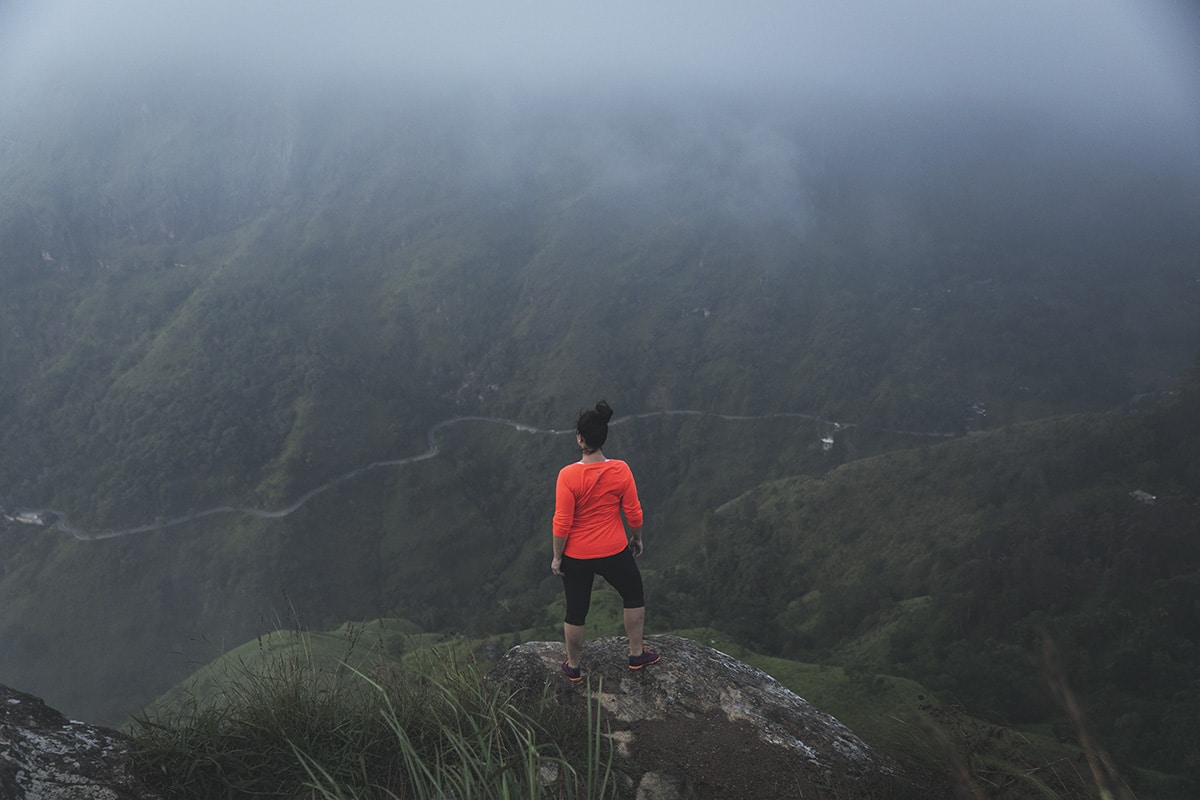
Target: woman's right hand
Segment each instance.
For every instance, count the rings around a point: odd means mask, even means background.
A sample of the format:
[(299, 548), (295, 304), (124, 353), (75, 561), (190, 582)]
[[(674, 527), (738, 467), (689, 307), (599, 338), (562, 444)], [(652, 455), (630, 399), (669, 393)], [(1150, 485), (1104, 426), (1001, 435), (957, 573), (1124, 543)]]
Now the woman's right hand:
[(632, 539), (629, 546), (633, 556), (636, 558), (642, 554), (644, 547), (641, 537)]

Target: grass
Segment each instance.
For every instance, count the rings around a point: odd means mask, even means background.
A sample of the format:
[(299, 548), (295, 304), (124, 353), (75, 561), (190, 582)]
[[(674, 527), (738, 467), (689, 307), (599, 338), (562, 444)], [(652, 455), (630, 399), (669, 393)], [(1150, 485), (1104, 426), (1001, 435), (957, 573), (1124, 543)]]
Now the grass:
[(462, 661), (446, 648), (423, 649), (400, 659), (363, 653), (361, 640), (354, 635), (342, 638), (347, 657), (335, 661), (328, 658), (326, 635), (286, 632), (260, 644), (259, 659), (223, 660), (225, 675), (204, 674), (187, 689), (136, 718), (130, 731), (137, 745), (137, 771), (166, 797), (209, 798), (277, 797), (352, 798), (601, 798), (615, 796), (612, 756), (598, 706), (590, 705), (586, 720), (566, 713), (548, 696), (515, 695), (485, 682), (475, 662)]
[[(198, 672), (192, 679), (136, 719), (130, 731), (135, 739), (139, 774), (166, 797), (208, 798), (305, 797), (332, 800), (367, 798), (606, 798), (620, 795), (610, 737), (597, 700), (589, 700), (585, 714), (561, 708), (549, 687), (540, 693), (512, 693), (486, 681), (469, 639), (440, 640), (401, 620), (382, 620), (366, 625), (346, 625), (332, 632), (280, 631), (250, 642)], [(707, 644), (763, 670), (848, 726), (874, 749), (895, 759), (916, 784), (975, 799), (1134, 800), (1099, 745), (1089, 738), (1088, 727), (1049, 649), (1046, 673), (1078, 731), (1078, 746), (1058, 742), (1051, 736), (990, 725), (938, 701), (914, 681), (762, 656), (707, 628), (673, 632)], [(864, 798), (862, 787), (846, 787), (830, 796)]]

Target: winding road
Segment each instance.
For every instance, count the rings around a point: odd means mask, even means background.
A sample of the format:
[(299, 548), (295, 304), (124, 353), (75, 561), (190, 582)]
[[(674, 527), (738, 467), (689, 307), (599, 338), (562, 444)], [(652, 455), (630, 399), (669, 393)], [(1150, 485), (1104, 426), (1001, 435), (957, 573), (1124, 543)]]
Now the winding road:
[[(23, 513), (44, 516), (52, 515), (57, 518), (51, 527), (85, 541), (97, 541), (159, 531), (206, 518), (226, 514), (239, 514), (271, 519), (285, 517), (295, 512), (317, 495), (371, 470), (388, 467), (396, 467), (432, 459), (440, 453), (438, 434), (449, 427), (466, 422), (482, 422), (508, 426), (519, 432), (540, 435), (564, 435), (573, 433), (574, 429), (559, 429), (539, 428), (504, 418), (480, 416), (460, 416), (438, 422), (427, 431), (428, 448), (419, 454), (402, 458), (371, 462), (332, 479), (308, 491), (286, 506), (276, 509), (267, 509), (245, 506), (221, 506), (182, 516), (124, 529), (94, 532), (73, 527), (65, 513), (55, 509), (19, 509)], [(692, 410), (664, 410), (629, 415), (615, 419), (610, 425), (615, 426), (635, 420), (657, 417), (682, 416), (708, 417), (730, 421), (757, 421), (773, 419), (799, 419), (820, 422), (822, 418), (810, 414), (787, 412), (758, 415), (731, 415)], [(916, 437), (953, 438), (953, 433), (885, 430), (883, 432)], [(856, 425), (846, 423), (828, 423), (840, 431)]]

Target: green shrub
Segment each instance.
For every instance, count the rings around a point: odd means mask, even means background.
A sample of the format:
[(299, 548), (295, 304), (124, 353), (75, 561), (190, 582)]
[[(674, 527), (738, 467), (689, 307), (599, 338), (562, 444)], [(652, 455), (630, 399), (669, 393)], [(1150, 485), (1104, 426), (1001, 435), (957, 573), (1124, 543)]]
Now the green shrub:
[(167, 797), (208, 798), (280, 797), (355, 798), (529, 797), (601, 798), (615, 795), (610, 753), (597, 706), (590, 705), (586, 720), (561, 710), (548, 695), (511, 694), (484, 681), (478, 668), (432, 649), (403, 662), (383, 660), (367, 673), (342, 663), (334, 669), (317, 667), (311, 658), (293, 649), (254, 668), (243, 664), (218, 691), (203, 699), (193, 693), (170, 707), (161, 707), (136, 718), (132, 729), (139, 773)]

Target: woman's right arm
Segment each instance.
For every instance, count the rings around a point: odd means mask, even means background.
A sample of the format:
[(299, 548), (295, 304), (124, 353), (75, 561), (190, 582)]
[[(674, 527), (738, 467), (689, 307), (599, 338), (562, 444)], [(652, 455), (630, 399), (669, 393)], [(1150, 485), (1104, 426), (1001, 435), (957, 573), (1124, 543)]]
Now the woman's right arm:
[(561, 562), (570, 529), (573, 522), (575, 502), (575, 495), (566, 484), (563, 473), (560, 471), (556, 484), (556, 498), (555, 511), (552, 522), (552, 536), (553, 554), (551, 568), (553, 573), (561, 575)]

